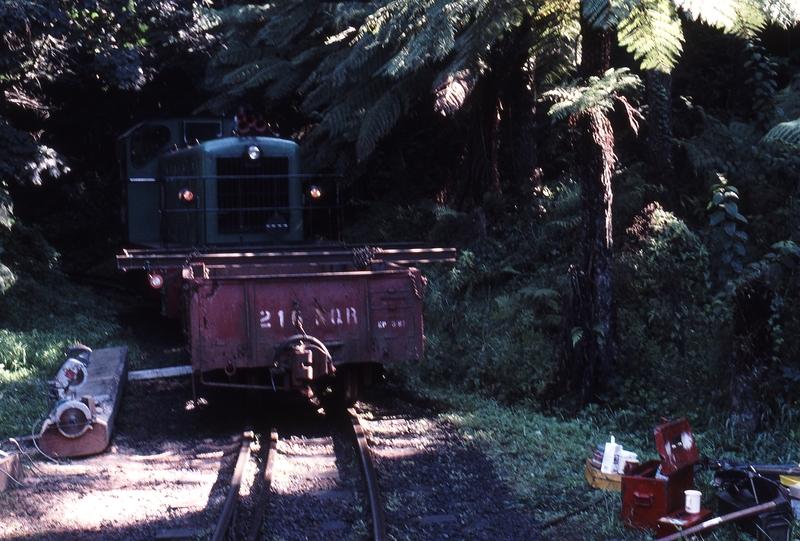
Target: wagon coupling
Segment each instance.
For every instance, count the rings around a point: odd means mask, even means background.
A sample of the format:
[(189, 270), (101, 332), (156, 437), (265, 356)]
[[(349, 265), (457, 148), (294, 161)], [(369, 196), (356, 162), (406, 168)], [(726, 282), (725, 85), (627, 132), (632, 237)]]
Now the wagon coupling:
[[(272, 376), (282, 375), (290, 371), (293, 385), (298, 385), (316, 379), (333, 375), (335, 371), (331, 355), (322, 341), (314, 337), (305, 335), (294, 335), (285, 340), (277, 346), (273, 360)], [(288, 361), (289, 367), (283, 356), (289, 349), (291, 351)]]

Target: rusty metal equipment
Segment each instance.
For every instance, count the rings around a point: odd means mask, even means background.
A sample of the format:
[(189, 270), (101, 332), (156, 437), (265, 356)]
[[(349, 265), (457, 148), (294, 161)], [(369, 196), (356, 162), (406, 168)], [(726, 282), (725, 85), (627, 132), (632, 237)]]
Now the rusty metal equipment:
[(310, 397), (333, 391), (352, 403), (359, 389), (383, 363), (423, 359), (424, 351), (422, 309), (427, 283), (419, 269), (401, 265), (417, 261), (453, 261), (454, 249), (402, 248), (337, 248), (306, 250), (277, 249), (247, 252), (184, 253), (160, 250), (130, 250), (118, 257), (118, 265), (122, 270), (145, 269), (166, 275), (166, 281), (179, 284), (181, 307), (194, 372), (203, 385), (276, 391), (299, 391)]
[(671, 524), (659, 520), (681, 510), (684, 505), (684, 491), (690, 489), (694, 489), (694, 466), (699, 460), (699, 453), (690, 428), (685, 418), (656, 426), (654, 433), (656, 444), (660, 459), (645, 462), (623, 475), (621, 480), (622, 518), (625, 525), (636, 528), (656, 530), (661, 525), (662, 534), (666, 535), (665, 527)]

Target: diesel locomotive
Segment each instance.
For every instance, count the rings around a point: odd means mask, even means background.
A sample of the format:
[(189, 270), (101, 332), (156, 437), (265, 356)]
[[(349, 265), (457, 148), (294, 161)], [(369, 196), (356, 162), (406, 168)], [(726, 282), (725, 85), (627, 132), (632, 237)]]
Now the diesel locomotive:
[(415, 264), (434, 261), (453, 261), (455, 250), (404, 246), (348, 246), (342, 239), (342, 208), (337, 177), (302, 174), (297, 143), (266, 134), (266, 123), (256, 115), (238, 115), (234, 118), (191, 118), (148, 121), (136, 126), (118, 138), (118, 152), (127, 204), (124, 214), (130, 246), (117, 257), (119, 269), (139, 273), (161, 294), (164, 314), (182, 319), (195, 381), (205, 385), (282, 392), (300, 392), (309, 397), (327, 395), (352, 404), (362, 386), (369, 384), (385, 362), (421, 360), (424, 355), (422, 309), (426, 280)]

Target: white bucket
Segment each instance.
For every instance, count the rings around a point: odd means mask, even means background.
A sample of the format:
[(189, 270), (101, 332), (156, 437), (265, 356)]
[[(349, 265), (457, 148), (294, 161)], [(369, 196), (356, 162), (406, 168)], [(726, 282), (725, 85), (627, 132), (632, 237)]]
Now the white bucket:
[(701, 501), (702, 493), (697, 490), (685, 490), (685, 511), (690, 514), (696, 514), (700, 512), (701, 506)]

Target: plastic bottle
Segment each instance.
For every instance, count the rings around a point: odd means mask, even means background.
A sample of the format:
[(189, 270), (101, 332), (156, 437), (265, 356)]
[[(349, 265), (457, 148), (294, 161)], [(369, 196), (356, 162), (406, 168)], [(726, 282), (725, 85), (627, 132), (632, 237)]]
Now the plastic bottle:
[(612, 474), (616, 474), (619, 462), (619, 456), (621, 449), (620, 445), (616, 444), (614, 436), (610, 436), (610, 442), (606, 443), (601, 468), (601, 473)]

